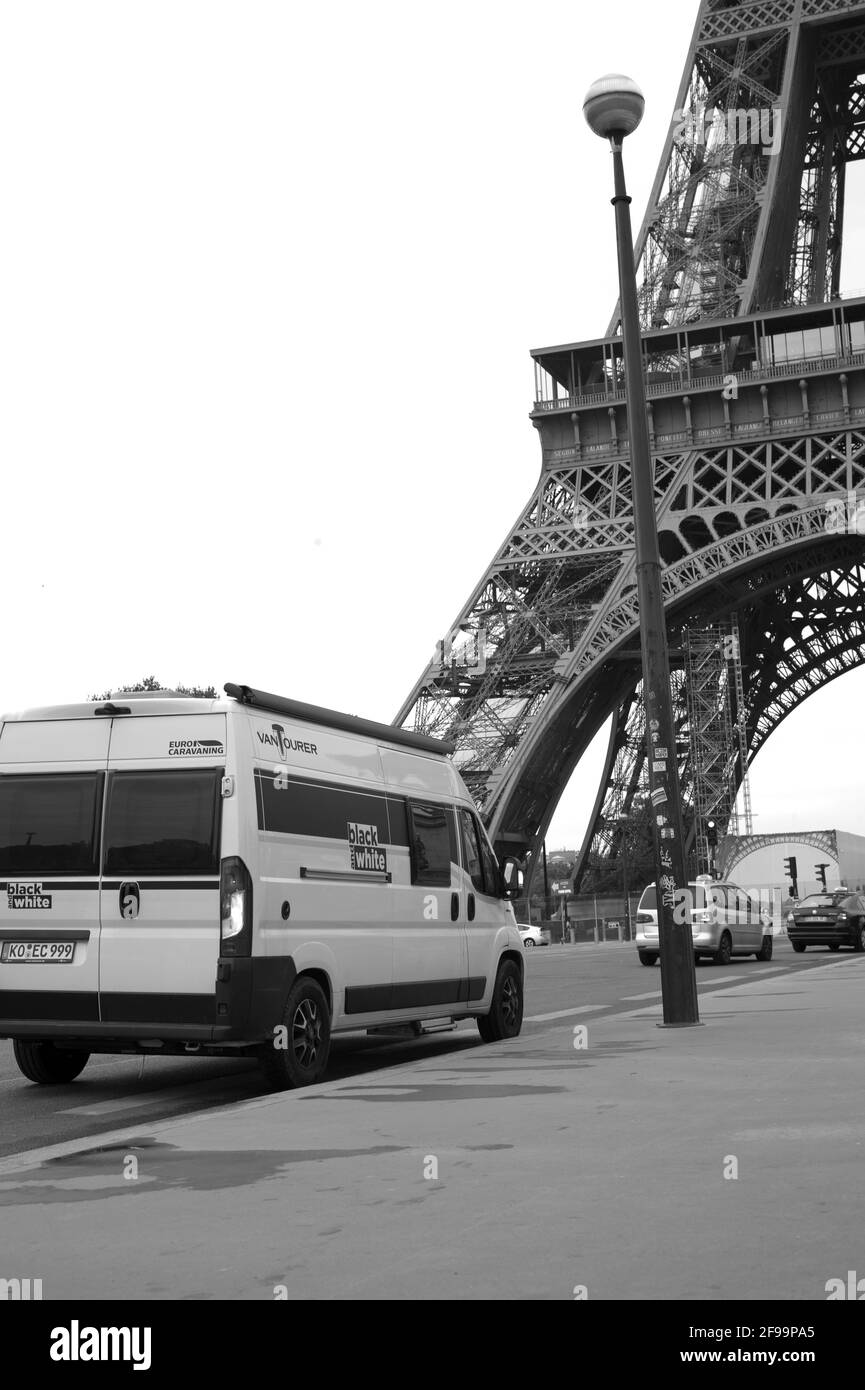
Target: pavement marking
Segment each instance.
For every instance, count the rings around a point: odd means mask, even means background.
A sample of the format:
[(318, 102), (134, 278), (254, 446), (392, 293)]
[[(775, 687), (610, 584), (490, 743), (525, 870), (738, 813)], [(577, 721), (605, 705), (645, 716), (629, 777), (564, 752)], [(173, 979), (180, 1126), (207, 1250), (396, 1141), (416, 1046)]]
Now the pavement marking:
[(53, 1113), (79, 1116), (97, 1117), (121, 1111), (140, 1109), (194, 1099), (207, 1100), (208, 1090), (225, 1089), (226, 1085), (238, 1086), (241, 1081), (248, 1081), (250, 1073), (245, 1072), (232, 1076), (228, 1075), (204, 1080), (198, 1083), (166, 1086), (158, 1090), (149, 1091), (143, 1096), (129, 1096), (60, 1109)]
[[(145, 1108), (159, 1102), (164, 1103), (167, 1097), (163, 1091), (146, 1097), (111, 1100), (88, 1105), (57, 1110), (55, 1113), (60, 1114), (96, 1117), (118, 1111)], [(176, 1092), (170, 1098), (175, 1099)]]
[(608, 1005), (581, 1006), (552, 1012), (534, 1016), (526, 1016), (523, 1022), (546, 1021), (553, 1020), (578, 1014), (595, 1012), (612, 1006)]
[[(141, 1137), (141, 1127), (133, 1121), (123, 1127), (57, 1142), (37, 1148), (0, 1155), (0, 1176), (27, 1170), (51, 1159), (89, 1154), (97, 1146), (101, 1148), (132, 1142)], [(244, 1111), (296, 1104), (336, 1091), (345, 1084), (346, 1078), (321, 1082), (296, 1091), (275, 1093), (247, 1099), (240, 1103)], [(237, 1117), (239, 1108), (236, 1100), (205, 1109), (159, 1118), (154, 1134), (197, 1126), (204, 1118), (211, 1124)], [(855, 954), (798, 972), (807, 975), (852, 966), (862, 967), (865, 963), (865, 956)], [(657, 1011), (642, 1009), (613, 1014), (598, 1024), (613, 1024), (657, 1018)], [(387, 1071), (395, 1073), (417, 1066), (417, 1059), (413, 1057), (410, 1061), (399, 1063)], [(587, 1006), (594, 1010), (607, 1006)]]
[[(660, 998), (662, 994), (661, 989), (649, 992), (627, 996), (620, 997), (620, 1002), (636, 1002), (651, 999)], [(734, 981), (742, 980), (747, 977), (741, 975), (712, 977), (706, 981), (707, 984), (714, 986)], [(704, 982), (698, 979), (698, 985)]]

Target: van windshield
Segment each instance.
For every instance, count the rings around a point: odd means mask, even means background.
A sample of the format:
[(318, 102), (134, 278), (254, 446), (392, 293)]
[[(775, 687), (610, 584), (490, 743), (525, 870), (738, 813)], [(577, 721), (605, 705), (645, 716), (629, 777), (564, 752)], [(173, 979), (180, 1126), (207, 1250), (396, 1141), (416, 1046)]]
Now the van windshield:
[(12, 775), (0, 777), (0, 874), (6, 876), (27, 875), (97, 875), (97, 833), (101, 800), (101, 774), (93, 772), (50, 775)]

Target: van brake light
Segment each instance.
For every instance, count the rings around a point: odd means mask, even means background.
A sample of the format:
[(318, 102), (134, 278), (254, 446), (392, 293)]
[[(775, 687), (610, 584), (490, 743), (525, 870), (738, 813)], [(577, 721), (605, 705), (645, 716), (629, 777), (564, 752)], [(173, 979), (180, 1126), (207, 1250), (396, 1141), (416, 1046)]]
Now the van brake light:
[(252, 885), (250, 875), (243, 861), (238, 857), (223, 859), (221, 864), (220, 887), (221, 927), (221, 953), (225, 956), (246, 956), (250, 954), (252, 917)]

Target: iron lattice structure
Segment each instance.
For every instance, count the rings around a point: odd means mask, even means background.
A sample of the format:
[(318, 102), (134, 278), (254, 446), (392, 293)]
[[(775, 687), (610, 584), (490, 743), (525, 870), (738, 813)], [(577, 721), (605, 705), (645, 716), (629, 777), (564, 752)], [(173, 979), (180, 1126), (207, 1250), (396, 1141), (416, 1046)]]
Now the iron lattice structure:
[[(704, 847), (699, 823), (710, 805), (724, 833), (749, 764), (778, 723), (810, 693), (865, 660), (863, 589), (865, 494), (865, 298), (838, 300), (846, 163), (865, 154), (865, 3), (789, 0), (724, 5), (702, 2), (670, 130), (637, 248), (654, 483), (671, 657), (679, 768), (692, 863)], [(628, 429), (618, 315), (605, 338), (537, 350), (534, 422), (542, 445), (541, 477), (516, 523), (396, 717), (399, 724), (456, 741), (457, 758), (499, 849), (525, 854), (532, 868), (556, 805), (590, 741), (613, 715), (604, 771), (575, 876), (577, 886), (590, 855), (613, 855), (645, 777)], [(704, 680), (693, 658), (705, 633), (731, 634), (738, 625), (739, 658)]]
[[(719, 855), (719, 859), (724, 877), (733, 877), (736, 866), (748, 855), (760, 849), (788, 846), (791, 838), (789, 834), (766, 834), (764, 835), (753, 835), (743, 838), (729, 837), (723, 846)], [(836, 832), (832, 830), (800, 831), (795, 834), (796, 843), (806, 845), (812, 848), (821, 856), (828, 854), (837, 863), (839, 856)]]
[(752, 833), (747, 767), (747, 750), (740, 640), (736, 616), (710, 627), (684, 628), (685, 685), (693, 792), (693, 839), (697, 870), (703, 873), (711, 868), (712, 856), (708, 828), (710, 818), (736, 835), (739, 831), (737, 800), (740, 783), (743, 796), (745, 834)]

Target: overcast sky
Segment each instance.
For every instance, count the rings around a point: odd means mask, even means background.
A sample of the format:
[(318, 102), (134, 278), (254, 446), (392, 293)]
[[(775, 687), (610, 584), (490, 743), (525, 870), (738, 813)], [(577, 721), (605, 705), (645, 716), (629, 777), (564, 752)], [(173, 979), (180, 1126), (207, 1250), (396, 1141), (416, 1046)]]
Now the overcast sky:
[[(240, 682), (390, 721), (528, 499), (540, 466), (529, 349), (603, 334), (617, 296), (609, 153), (582, 122), (581, 99), (593, 78), (612, 69), (632, 74), (647, 94), (646, 120), (627, 148), (636, 224), (641, 220), (698, 9), (697, 0), (622, 0), (614, 7), (562, 0), (296, 4), (36, 0), (3, 9), (0, 31), (2, 229), (3, 521), (0, 558), (5, 614), (0, 708), (70, 701), (151, 673), (166, 683)], [(856, 734), (865, 688), (860, 670), (812, 699), (785, 723), (756, 761), (752, 785), (757, 830), (833, 826), (865, 833), (860, 790), (865, 757)], [(578, 842), (594, 798), (603, 750), (596, 746), (578, 770), (551, 829), (551, 846)], [(847, 248), (846, 287), (865, 285), (865, 248)]]

